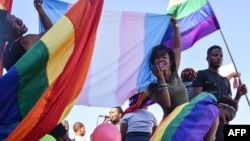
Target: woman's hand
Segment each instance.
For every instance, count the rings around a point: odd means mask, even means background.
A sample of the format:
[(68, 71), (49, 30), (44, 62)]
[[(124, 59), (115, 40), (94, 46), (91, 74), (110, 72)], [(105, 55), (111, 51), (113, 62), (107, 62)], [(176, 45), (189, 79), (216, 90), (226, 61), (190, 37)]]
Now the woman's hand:
[(165, 81), (163, 70), (160, 65), (153, 65), (151, 69), (153, 73), (157, 78), (158, 79), (163, 81), (164, 83)]
[(34, 0), (34, 5), (42, 5), (43, 1), (44, 0)]
[(178, 20), (176, 19), (174, 15), (170, 14), (167, 15), (171, 16), (171, 21), (173, 25), (174, 25), (178, 24)]

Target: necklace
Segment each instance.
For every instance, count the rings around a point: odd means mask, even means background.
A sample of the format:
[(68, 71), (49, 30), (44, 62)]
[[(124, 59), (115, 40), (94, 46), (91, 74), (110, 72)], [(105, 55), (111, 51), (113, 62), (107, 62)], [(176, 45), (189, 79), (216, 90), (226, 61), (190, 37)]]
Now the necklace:
[(17, 41), (12, 41), (10, 47), (9, 46), (8, 50), (11, 51), (13, 46), (16, 42)]

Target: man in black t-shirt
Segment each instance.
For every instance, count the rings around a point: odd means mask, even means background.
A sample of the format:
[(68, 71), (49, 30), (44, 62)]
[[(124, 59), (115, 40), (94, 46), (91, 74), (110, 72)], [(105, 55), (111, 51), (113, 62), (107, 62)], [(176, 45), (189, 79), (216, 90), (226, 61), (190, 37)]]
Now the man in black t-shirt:
[[(230, 84), (228, 79), (224, 77), (222, 77), (219, 73), (219, 68), (221, 67), (223, 59), (223, 53), (221, 47), (214, 45), (207, 50), (207, 55), (206, 59), (208, 62), (208, 69), (198, 71), (196, 76), (192, 84), (193, 88), (193, 95), (194, 97), (204, 91), (210, 93), (214, 95), (218, 98), (225, 97), (232, 99), (232, 96)], [(237, 105), (242, 95), (244, 95), (247, 93), (247, 89), (245, 85), (246, 84), (240, 84), (238, 88), (237, 87), (237, 92), (235, 97), (232, 101)], [(223, 127), (219, 127), (217, 131), (217, 135), (219, 135), (218, 132), (223, 133)], [(217, 140), (219, 140), (218, 138), (220, 137), (216, 136)]]

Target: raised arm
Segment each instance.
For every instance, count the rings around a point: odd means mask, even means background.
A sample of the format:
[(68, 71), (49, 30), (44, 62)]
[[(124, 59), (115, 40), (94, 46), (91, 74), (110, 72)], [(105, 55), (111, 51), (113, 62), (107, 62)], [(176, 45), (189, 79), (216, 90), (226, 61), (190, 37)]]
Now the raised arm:
[(34, 5), (39, 15), (40, 20), (41, 19), (43, 26), (44, 24), (45, 30), (45, 31), (41, 33), (37, 34), (29, 34), (24, 37), (21, 41), (21, 43), (25, 50), (27, 50), (34, 45), (34, 43), (42, 37), (53, 25), (51, 21), (48, 16), (44, 10), (42, 6), (42, 0), (34, 0)]
[(53, 25), (53, 24), (44, 10), (42, 6), (42, 0), (34, 0), (34, 5), (38, 13), (43, 25), (44, 25), (45, 29), (45, 30), (49, 30)]
[(178, 20), (174, 17), (172, 15), (171, 21), (173, 25), (174, 30), (173, 43), (173, 50), (175, 54), (176, 66), (176, 70), (178, 71), (180, 65), (181, 55), (181, 48), (182, 48), (180, 35), (179, 31)]
[(235, 77), (239, 77), (240, 75), (240, 73), (238, 73), (235, 71), (233, 72), (232, 72), (225, 77), (229, 80)]

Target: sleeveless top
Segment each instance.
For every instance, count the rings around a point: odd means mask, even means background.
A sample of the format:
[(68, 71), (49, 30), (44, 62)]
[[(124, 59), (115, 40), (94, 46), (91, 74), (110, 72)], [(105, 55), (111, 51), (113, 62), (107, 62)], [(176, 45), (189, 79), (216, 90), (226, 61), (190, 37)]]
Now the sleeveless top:
[(16, 41), (12, 41), (8, 42), (5, 50), (3, 56), (3, 64), (4, 68), (8, 71), (23, 55), (26, 51), (22, 46), (20, 42), (20, 40)]
[[(169, 108), (163, 109), (164, 113), (164, 117), (169, 114), (169, 113), (173, 111), (173, 109), (180, 105), (189, 101), (188, 98), (187, 90), (185, 86), (176, 72), (174, 73), (173, 73), (169, 81), (166, 81), (166, 82), (168, 86), (168, 90), (170, 97), (171, 103), (171, 107)], [(151, 83), (148, 88), (149, 95), (151, 95), (151, 94), (156, 87), (157, 89), (157, 83)]]

